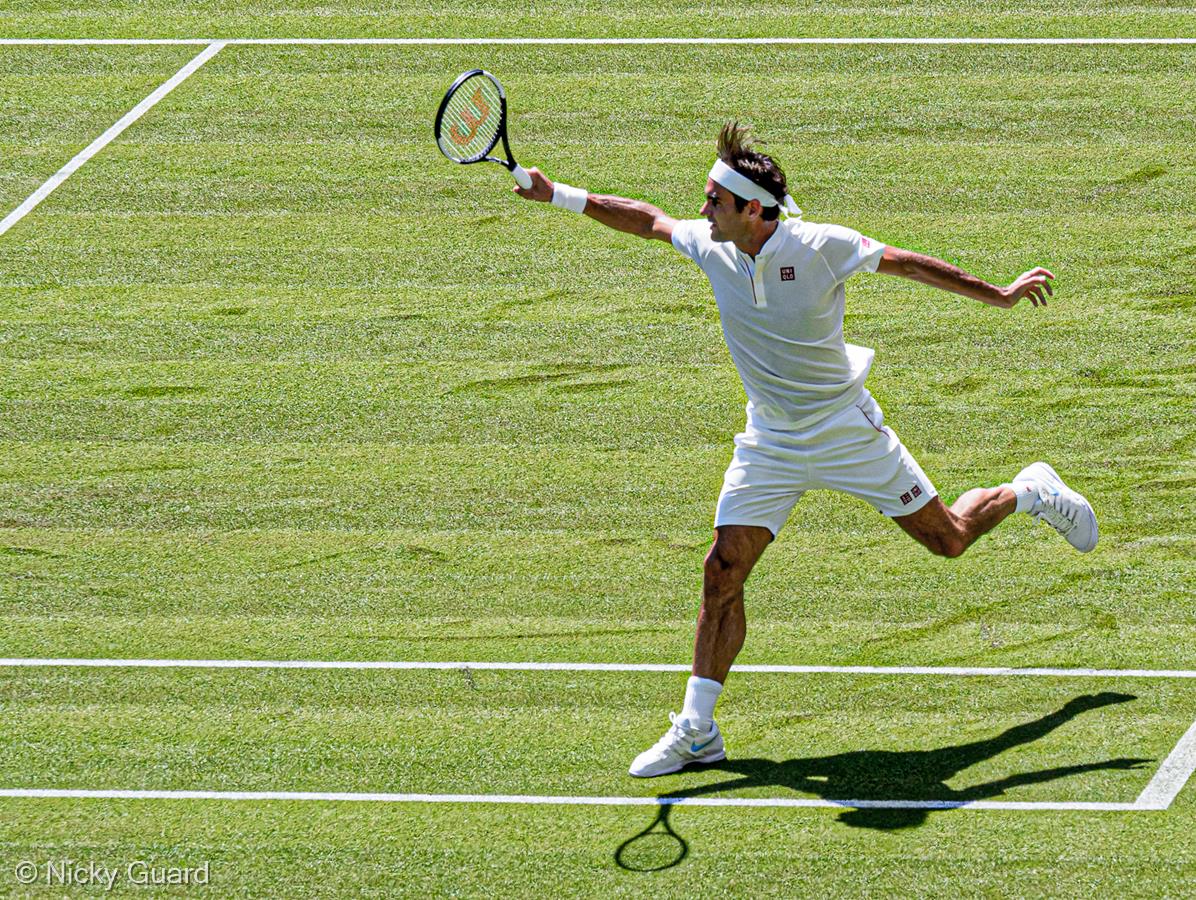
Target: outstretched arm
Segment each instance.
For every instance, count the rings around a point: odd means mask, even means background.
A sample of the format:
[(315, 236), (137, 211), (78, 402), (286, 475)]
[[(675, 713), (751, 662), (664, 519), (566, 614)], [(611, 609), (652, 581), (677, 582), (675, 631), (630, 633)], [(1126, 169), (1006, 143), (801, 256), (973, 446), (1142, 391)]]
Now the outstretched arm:
[[(650, 204), (616, 196), (588, 194), (584, 214), (613, 229), (651, 239), (671, 241), (675, 220)], [(548, 203), (553, 198), (554, 184), (536, 168), (531, 168), (527, 170), (532, 179), (532, 187), (527, 189), (515, 187), (513, 192), (526, 199)]]
[(1035, 306), (1045, 306), (1047, 297), (1054, 295), (1049, 281), (1055, 277), (1047, 269), (1040, 267), (1026, 272), (1007, 287), (1000, 287), (984, 281), (940, 259), (890, 246), (886, 248), (878, 268), (881, 273), (903, 277), (1003, 308), (1011, 308), (1027, 296)]

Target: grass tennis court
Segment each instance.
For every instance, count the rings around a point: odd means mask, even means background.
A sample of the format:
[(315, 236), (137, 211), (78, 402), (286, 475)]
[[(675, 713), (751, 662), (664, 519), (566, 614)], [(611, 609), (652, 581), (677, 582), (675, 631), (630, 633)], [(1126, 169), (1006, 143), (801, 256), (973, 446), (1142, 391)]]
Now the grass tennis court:
[[(946, 499), (1046, 458), (1096, 505), (1102, 544), (1086, 557), (1021, 516), (954, 561), (932, 558), (867, 506), (840, 495), (808, 494), (748, 582), (746, 664), (1196, 670), (1195, 225), (1196, 47), (1156, 45), (505, 46), (245, 45), (229, 44), (0, 237), (0, 658), (632, 663), (687, 663), (715, 499), (744, 403), (705, 278), (676, 252), (510, 196), (511, 179), (495, 167), (453, 167), (430, 138), (432, 113), (456, 73), (482, 64), (507, 86), (516, 158), (575, 185), (647, 200), (678, 216), (696, 217), (718, 127), (729, 117), (750, 121), (785, 168), (808, 220), (841, 222), (888, 243), (940, 256), (997, 283), (1041, 263), (1058, 275), (1049, 307), (1005, 312), (880, 275), (848, 283), (847, 339), (878, 351), (869, 387)], [(14, 876), (22, 860), (211, 865), (210, 890), (233, 895), (445, 894), (468, 895), (1186, 895), (1196, 888), (1191, 784), (1165, 810), (1032, 807), (1036, 804), (1133, 804), (1196, 719), (1194, 678), (737, 673), (719, 705), (728, 762), (644, 783), (625, 776), (629, 759), (659, 736), (685, 677), (675, 672), (0, 667), (0, 789), (287, 791), (629, 798), (1010, 801), (1010, 809), (903, 809), (195, 799), (0, 798), (0, 893), (43, 895)], [(367, 21), (348, 7), (247, 7), (196, 23), (193, 10), (112, 5), (104, 15), (18, 3), (0, 38), (726, 35), (1192, 36), (1190, 11), (1054, 5), (1040, 18), (1004, 3), (965, 25), (954, 5), (937, 17), (900, 6), (866, 15), (836, 6), (701, 14), (659, 4), (636, 30), (631, 7), (577, 4), (575, 25), (386, 11)], [(201, 51), (204, 45), (0, 46), (0, 216), (6, 216), (58, 169)]]

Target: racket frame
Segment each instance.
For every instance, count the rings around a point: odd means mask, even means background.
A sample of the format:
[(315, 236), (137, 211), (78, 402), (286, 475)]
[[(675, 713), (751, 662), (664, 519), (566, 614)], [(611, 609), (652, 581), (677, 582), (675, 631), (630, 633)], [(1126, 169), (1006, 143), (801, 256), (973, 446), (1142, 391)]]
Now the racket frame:
[[(510, 149), (507, 131), (507, 102), (505, 91), (497, 78), (485, 69), (477, 68), (467, 71), (458, 76), (445, 94), (437, 111), (434, 123), (434, 135), (439, 149), (444, 153), (441, 143), (441, 128), (444, 114), (450, 100), (464, 82), (478, 75), (488, 78), (498, 91), (500, 103), (500, 117), (498, 130), (494, 138), (486, 148), (474, 156), (467, 159), (456, 159), (445, 153), (446, 157), (463, 165), (486, 161), (498, 163), (508, 169), (524, 187), (530, 186), (530, 178), (516, 162)], [(505, 161), (490, 154), (501, 140), (506, 157)], [(529, 182), (524, 186), (520, 174)]]

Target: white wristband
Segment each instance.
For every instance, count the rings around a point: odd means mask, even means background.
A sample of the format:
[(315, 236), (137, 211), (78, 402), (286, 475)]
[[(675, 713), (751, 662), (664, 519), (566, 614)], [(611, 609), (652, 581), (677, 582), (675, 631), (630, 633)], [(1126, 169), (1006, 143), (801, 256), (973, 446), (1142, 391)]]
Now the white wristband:
[(551, 203), (555, 206), (570, 210), (577, 213), (583, 213), (588, 202), (588, 192), (583, 189), (574, 187), (560, 182), (555, 182)]

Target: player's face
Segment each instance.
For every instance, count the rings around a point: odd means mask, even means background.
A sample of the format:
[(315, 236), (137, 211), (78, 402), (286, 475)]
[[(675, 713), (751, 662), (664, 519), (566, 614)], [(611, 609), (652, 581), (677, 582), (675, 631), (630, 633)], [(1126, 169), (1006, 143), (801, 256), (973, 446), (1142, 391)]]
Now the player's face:
[(733, 194), (713, 181), (708, 179), (705, 192), (706, 200), (699, 213), (711, 223), (711, 239), (715, 241), (734, 241), (742, 239), (749, 235), (748, 206), (741, 212), (736, 210)]

